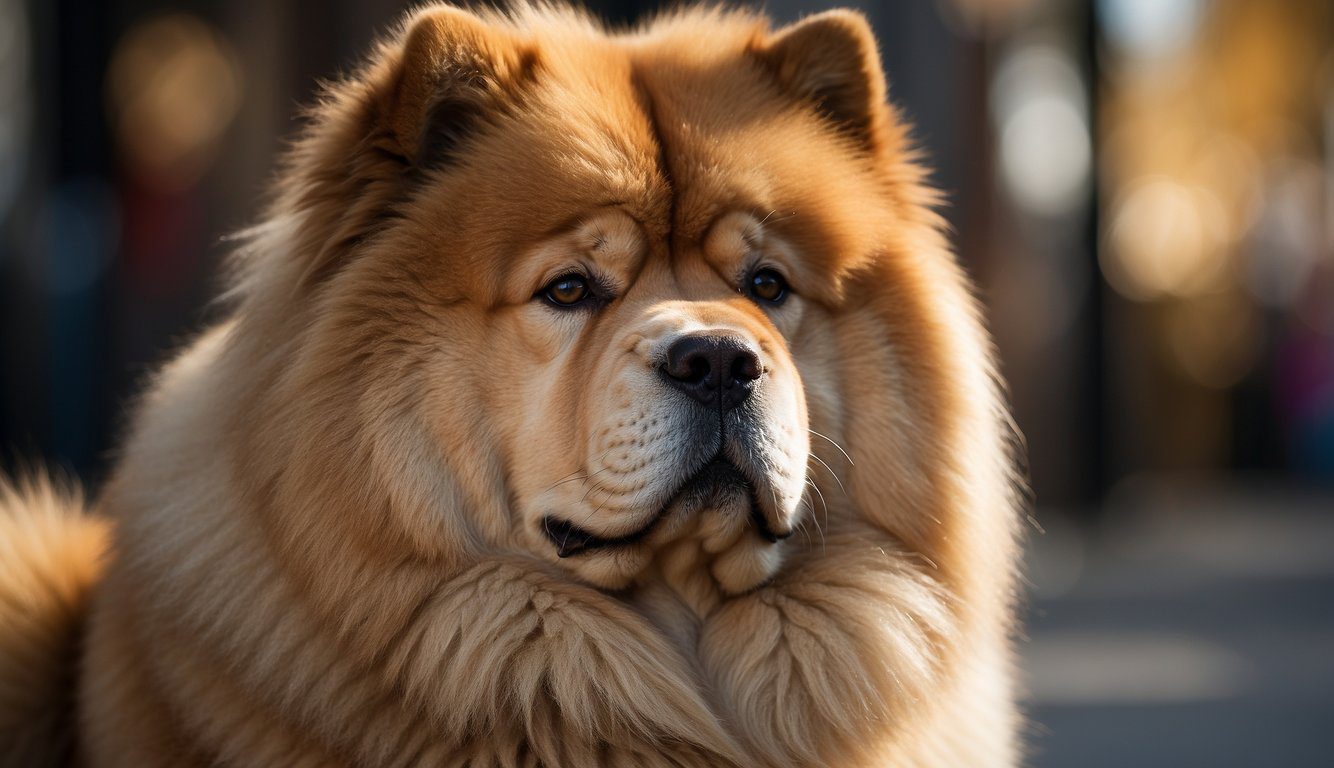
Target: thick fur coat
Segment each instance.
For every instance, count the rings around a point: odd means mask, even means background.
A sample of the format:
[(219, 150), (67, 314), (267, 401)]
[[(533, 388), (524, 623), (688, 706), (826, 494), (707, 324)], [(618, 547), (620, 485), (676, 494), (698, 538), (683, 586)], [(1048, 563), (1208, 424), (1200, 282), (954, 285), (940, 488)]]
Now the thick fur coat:
[(203, 333), (159, 373), (139, 404), (113, 476), (88, 515), (41, 484), (0, 496), (0, 751), (9, 765), (78, 760), (90, 766), (1011, 766), (1017, 759), (1010, 651), (1018, 511), (1010, 431), (977, 305), (947, 246), (903, 124), (888, 105), (875, 42), (859, 14), (835, 10), (774, 31), (759, 15), (712, 9), (675, 11), (633, 31), (608, 32), (575, 11), (529, 7), (502, 14), (431, 5), (412, 14), (354, 75), (326, 89), (283, 168), (271, 212), (237, 254), (225, 321)]

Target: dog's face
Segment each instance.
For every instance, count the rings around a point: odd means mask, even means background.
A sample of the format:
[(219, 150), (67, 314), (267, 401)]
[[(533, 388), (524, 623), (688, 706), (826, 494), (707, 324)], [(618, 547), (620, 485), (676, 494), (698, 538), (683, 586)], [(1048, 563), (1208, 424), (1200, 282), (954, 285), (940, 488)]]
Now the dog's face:
[[(385, 483), (418, 510), (392, 518), (415, 543), (440, 534), (480, 544), (518, 545), (602, 587), (627, 587), (667, 548), (691, 541), (717, 584), (726, 592), (743, 592), (775, 575), (788, 539), (818, 509), (808, 477), (812, 436), (839, 435), (844, 381), (855, 368), (834, 317), (848, 301), (863, 301), (847, 284), (866, 283), (884, 217), (866, 212), (891, 208), (893, 191), (878, 171), (888, 121), (874, 46), (863, 21), (849, 14), (827, 15), (775, 33), (747, 16), (719, 16), (715, 39), (699, 41), (700, 26), (659, 21), (649, 33), (610, 37), (564, 15), (534, 40), (495, 20), (439, 7), (420, 14), (366, 78), (368, 92), (341, 115), (343, 130), (309, 142), (310, 153), (362, 152), (346, 162), (338, 195), (320, 177), (309, 183), (305, 228), (321, 256), (302, 277), (318, 283), (321, 369), (361, 390), (357, 412), (379, 447), (366, 460), (397, 476)], [(471, 518), (441, 523), (432, 504), (464, 507)]]
[(645, 567), (661, 544), (691, 534), (714, 556), (713, 574), (726, 589), (743, 590), (770, 576), (777, 564), (777, 542), (791, 534), (798, 522), (806, 477), (808, 421), (801, 377), (782, 330), (800, 323), (802, 299), (788, 276), (796, 274), (793, 254), (766, 242), (758, 219), (746, 214), (722, 215), (702, 240), (687, 247), (656, 244), (632, 215), (613, 209), (586, 213), (568, 232), (543, 241), (521, 260), (511, 278), (517, 301), (506, 306), (508, 348), (496, 351), (512, 384), (494, 398), (493, 407), (514, 417), (504, 437), (512, 468), (515, 501), (534, 548), (553, 552), (588, 581), (619, 586)]

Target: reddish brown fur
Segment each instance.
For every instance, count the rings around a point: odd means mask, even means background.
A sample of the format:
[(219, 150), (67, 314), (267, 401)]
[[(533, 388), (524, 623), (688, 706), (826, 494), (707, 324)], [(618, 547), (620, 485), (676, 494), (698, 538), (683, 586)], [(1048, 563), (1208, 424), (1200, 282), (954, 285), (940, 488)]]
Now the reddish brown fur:
[[(941, 765), (1009, 765), (1017, 761), (1009, 668), (1016, 511), (1008, 431), (976, 305), (947, 248), (902, 123), (888, 109), (874, 42), (860, 15), (831, 11), (776, 33), (758, 16), (703, 8), (665, 16), (637, 32), (609, 35), (575, 12), (536, 8), (479, 16), (439, 5), (417, 12), (356, 76), (328, 90), (288, 162), (272, 213), (239, 256), (232, 318), (207, 333), (164, 370), (140, 406), (131, 438), (101, 506), (116, 520), (117, 557), (97, 593), (81, 688), (80, 745), (90, 765)], [(624, 552), (558, 562), (532, 515), (544, 493), (591, 461), (588, 445), (625, 443), (603, 416), (640, 398), (621, 393), (627, 351), (652, 328), (684, 322), (726, 327), (755, 341), (787, 398), (770, 405), (779, 426), (796, 428), (787, 451), (819, 490), (767, 514), (804, 532), (768, 549), (710, 517), (659, 531)], [(553, 315), (530, 297), (577, 251), (618, 283), (619, 298), (594, 316)], [(758, 308), (730, 282), (751, 251), (784, 266), (797, 294), (783, 311)], [(591, 512), (607, 530), (634, 522), (635, 506), (608, 503)], [(627, 449), (626, 473), (657, 455), (650, 446)]]

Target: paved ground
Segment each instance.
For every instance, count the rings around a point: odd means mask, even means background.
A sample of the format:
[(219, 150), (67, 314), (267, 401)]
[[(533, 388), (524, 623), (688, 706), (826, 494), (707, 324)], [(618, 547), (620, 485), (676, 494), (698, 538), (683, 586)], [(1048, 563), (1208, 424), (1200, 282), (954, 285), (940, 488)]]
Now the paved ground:
[(1094, 768), (1334, 766), (1334, 495), (1271, 490), (1167, 489), (1160, 486), (1131, 489), (1110, 507), (1098, 531), (1076, 530), (1055, 513), (1039, 515), (1048, 533), (1034, 536), (1028, 574), (1033, 586), (1024, 659), (1031, 700), (1033, 765), (1039, 768)]

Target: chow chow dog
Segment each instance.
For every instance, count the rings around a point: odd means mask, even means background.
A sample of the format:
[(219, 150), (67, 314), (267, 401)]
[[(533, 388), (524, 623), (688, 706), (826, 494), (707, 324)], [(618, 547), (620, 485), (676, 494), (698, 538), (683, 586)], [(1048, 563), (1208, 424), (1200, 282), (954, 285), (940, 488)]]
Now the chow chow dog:
[(353, 75), (325, 90), (285, 163), (265, 222), (243, 236), (225, 299), (229, 314), (163, 367), (136, 408), (112, 477), (89, 509), (42, 481), (19, 481), (0, 501), (0, 744), (10, 765), (73, 761), (90, 766), (1006, 766), (1018, 760), (1010, 655), (1018, 510), (1010, 429), (976, 302), (948, 247), (904, 123), (891, 108), (869, 24), (855, 12), (833, 10), (776, 30), (757, 14), (712, 8), (675, 10), (635, 30), (608, 31), (576, 10), (536, 6), (478, 13), (438, 4), (414, 11)]

